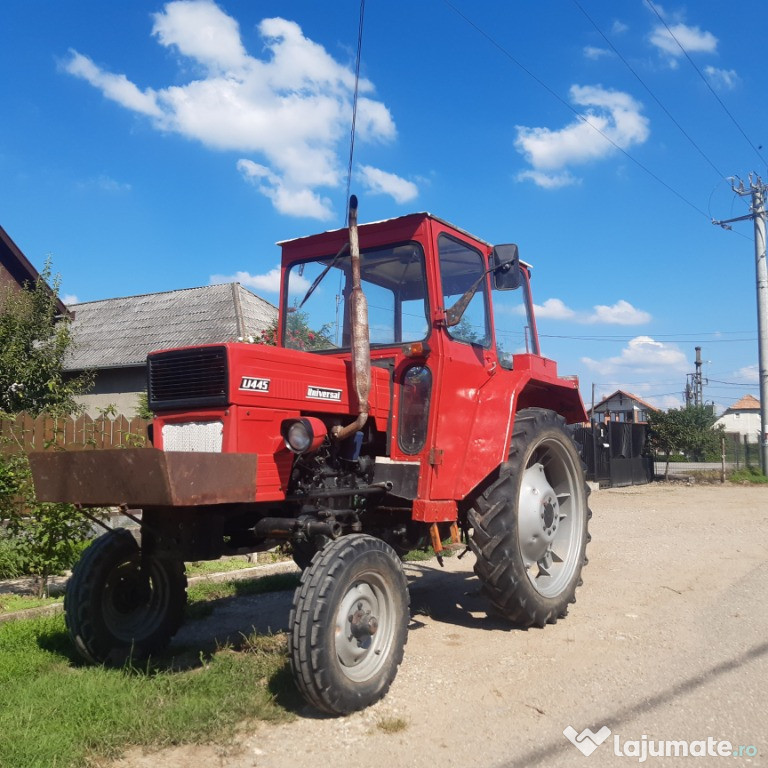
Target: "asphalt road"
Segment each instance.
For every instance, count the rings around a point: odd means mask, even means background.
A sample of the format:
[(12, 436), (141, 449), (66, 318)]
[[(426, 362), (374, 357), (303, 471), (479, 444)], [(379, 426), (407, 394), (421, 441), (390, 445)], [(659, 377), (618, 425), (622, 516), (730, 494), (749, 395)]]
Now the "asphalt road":
[[(432, 765), (483, 768), (602, 766), (768, 765), (768, 487), (658, 485), (593, 492), (590, 558), (576, 604), (567, 618), (542, 630), (514, 630), (487, 615), (472, 569), (472, 556), (447, 560), (443, 571), (434, 563), (408, 565), (413, 616), (405, 660), (388, 696), (372, 708), (345, 718), (324, 718), (307, 707), (293, 723), (249, 727), (232, 744), (177, 748), (150, 755), (134, 753), (118, 764), (122, 768), (206, 766), (212, 768), (283, 768), (313, 764), (343, 768), (395, 768)], [(210, 618), (209, 635), (258, 626), (275, 630), (285, 626), (290, 596), (283, 594), (245, 600)], [(587, 757), (562, 734), (565, 729), (584, 746), (586, 728), (607, 738)], [(401, 730), (387, 732), (380, 726), (400, 722)], [(647, 756), (660, 750), (689, 756)]]

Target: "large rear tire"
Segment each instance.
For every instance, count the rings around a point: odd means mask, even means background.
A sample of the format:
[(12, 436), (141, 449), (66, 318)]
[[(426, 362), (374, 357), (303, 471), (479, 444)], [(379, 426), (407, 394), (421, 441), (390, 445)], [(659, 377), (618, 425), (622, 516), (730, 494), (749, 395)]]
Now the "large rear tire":
[(294, 596), (289, 622), (291, 666), (298, 688), (309, 703), (328, 714), (339, 715), (366, 708), (384, 696), (394, 679), (403, 657), (409, 619), (409, 598), (406, 579), (398, 556), (388, 544), (370, 535), (354, 534), (333, 541), (323, 548), (304, 572)]
[(516, 416), (509, 458), (499, 478), (476, 499), (467, 517), (473, 530), (470, 546), (476, 557), (475, 571), (483, 583), (483, 589), (499, 612), (517, 625), (542, 627), (566, 615), (569, 604), (575, 602), (575, 590), (581, 583), (581, 569), (587, 561), (585, 551), (589, 540), (588, 521), (591, 516), (587, 501), (589, 493), (580, 457), (569, 434), (565, 430), (564, 419), (552, 411), (538, 408), (521, 410)]
[(119, 666), (130, 660), (141, 660), (164, 649), (183, 622), (186, 599), (187, 582), (183, 563), (142, 556), (137, 542), (131, 533), (124, 529), (114, 529), (96, 539), (84, 552), (67, 585), (64, 604), (66, 623), (70, 637), (81, 656), (90, 662)]

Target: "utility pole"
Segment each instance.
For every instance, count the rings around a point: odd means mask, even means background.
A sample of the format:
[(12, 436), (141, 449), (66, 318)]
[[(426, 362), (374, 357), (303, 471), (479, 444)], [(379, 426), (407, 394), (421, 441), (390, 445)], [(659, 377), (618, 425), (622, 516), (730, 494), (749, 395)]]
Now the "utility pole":
[(765, 201), (768, 188), (759, 176), (750, 174), (749, 181), (749, 189), (745, 188), (743, 180), (739, 180), (738, 188), (734, 183), (731, 188), (738, 195), (751, 197), (750, 215), (724, 221), (714, 221), (711, 223), (730, 229), (729, 222), (751, 219), (754, 225), (757, 298), (760, 408), (761, 417), (760, 436), (760, 455), (763, 474), (768, 475), (768, 267), (766, 263), (766, 218)]
[(695, 347), (696, 356), (695, 363), (695, 372), (687, 375), (686, 389), (685, 393), (686, 407), (697, 406), (704, 405), (703, 390), (702, 362), (701, 355), (701, 346)]
[(704, 404), (703, 397), (702, 363), (701, 356), (701, 347), (697, 346), (695, 349), (696, 356), (695, 363), (695, 368), (694, 383), (695, 389), (694, 394), (695, 406), (701, 406)]

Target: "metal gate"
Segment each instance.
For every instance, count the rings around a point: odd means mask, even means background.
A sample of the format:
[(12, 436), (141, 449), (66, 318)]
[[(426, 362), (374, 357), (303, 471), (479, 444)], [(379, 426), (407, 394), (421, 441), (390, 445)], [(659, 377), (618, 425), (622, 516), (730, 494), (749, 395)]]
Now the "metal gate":
[(596, 423), (590, 426), (576, 428), (574, 437), (580, 447), (582, 458), (586, 466), (587, 479), (598, 483), (600, 487), (618, 487), (650, 483), (653, 478), (653, 458), (647, 449), (649, 425), (614, 422), (604, 424)]

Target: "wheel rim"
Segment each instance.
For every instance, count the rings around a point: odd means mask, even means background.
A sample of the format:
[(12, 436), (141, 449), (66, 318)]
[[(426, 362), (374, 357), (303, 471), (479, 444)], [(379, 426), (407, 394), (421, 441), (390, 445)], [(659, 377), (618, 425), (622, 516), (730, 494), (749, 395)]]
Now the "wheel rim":
[(395, 632), (393, 596), (384, 580), (378, 574), (369, 573), (356, 580), (341, 600), (335, 622), (335, 650), (341, 669), (347, 678), (355, 682), (362, 682), (371, 678), (386, 664), (392, 645)]
[(544, 439), (534, 449), (523, 474), (519, 497), (518, 542), (524, 565), (531, 584), (543, 597), (556, 597), (566, 588), (580, 564), (585, 510), (585, 499), (580, 472), (571, 453), (561, 441), (553, 439)]
[(168, 586), (163, 577), (162, 569), (149, 567), (148, 572), (141, 569), (138, 557), (126, 561), (116, 566), (110, 573), (104, 585), (102, 596), (102, 611), (105, 623), (111, 634), (117, 639), (124, 642), (139, 641), (153, 633), (161, 623), (165, 613), (168, 591)]

